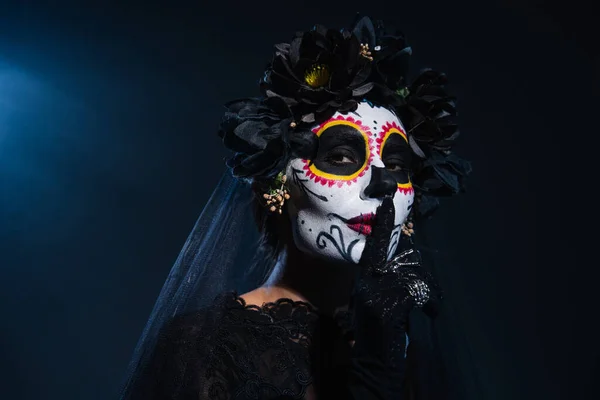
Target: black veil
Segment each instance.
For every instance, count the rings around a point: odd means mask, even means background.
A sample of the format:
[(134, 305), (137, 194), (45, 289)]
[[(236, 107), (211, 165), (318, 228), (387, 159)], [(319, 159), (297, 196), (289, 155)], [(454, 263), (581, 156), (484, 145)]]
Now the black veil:
[(259, 235), (253, 218), (251, 203), (252, 195), (250, 185), (232, 176), (231, 171), (225, 171), (218, 183), (185, 243), (166, 280), (136, 347), (127, 371), (125, 383), (121, 393), (121, 399), (128, 399), (138, 380), (143, 378), (145, 367), (150, 361), (162, 329), (175, 317), (208, 307), (219, 294), (228, 291), (243, 293), (260, 286), (268, 272), (274, 268), (274, 261), (270, 259), (257, 259), (257, 245), (259, 241)]
[[(161, 329), (175, 317), (208, 307), (217, 296), (225, 291), (247, 292), (263, 284), (268, 275), (275, 267), (276, 261), (262, 253), (258, 246), (260, 238), (252, 212), (252, 189), (248, 183), (233, 176), (228, 170), (223, 175), (197, 221), (173, 266), (167, 278), (136, 347), (128, 369), (121, 395), (122, 400), (129, 399), (155, 348)], [(445, 264), (444, 259), (431, 249), (426, 240), (426, 230), (432, 229), (432, 221), (422, 221), (415, 243), (421, 253), (426, 267), (430, 269), (446, 293), (439, 315), (434, 320), (420, 312), (413, 312), (410, 322), (408, 356), (410, 378), (414, 386), (416, 400), (480, 400), (485, 398), (481, 388), (477, 372), (465, 334), (461, 330), (461, 312), (452, 303), (452, 284), (442, 270)]]

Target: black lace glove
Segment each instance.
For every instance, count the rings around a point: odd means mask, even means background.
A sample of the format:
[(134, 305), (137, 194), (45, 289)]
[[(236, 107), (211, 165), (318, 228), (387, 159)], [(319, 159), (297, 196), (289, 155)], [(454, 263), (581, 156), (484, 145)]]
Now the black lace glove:
[(378, 364), (383, 366), (382, 370), (390, 374), (392, 380), (397, 382), (402, 380), (404, 372), (407, 324), (409, 313), (416, 308), (423, 308), (425, 312), (431, 316), (435, 316), (440, 298), (438, 287), (431, 276), (423, 270), (418, 251), (411, 249), (405, 250), (388, 262), (387, 257), (390, 238), (394, 225), (394, 206), (391, 197), (386, 197), (376, 213), (376, 223), (367, 239), (365, 248), (360, 261), (360, 269), (352, 300), (356, 327), (354, 352), (356, 357), (372, 360)]

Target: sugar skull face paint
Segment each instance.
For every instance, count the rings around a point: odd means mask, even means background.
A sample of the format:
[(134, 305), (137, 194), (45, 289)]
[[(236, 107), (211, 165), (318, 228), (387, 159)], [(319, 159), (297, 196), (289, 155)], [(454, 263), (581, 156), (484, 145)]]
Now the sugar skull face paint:
[(390, 257), (396, 250), (402, 223), (406, 220), (415, 198), (408, 168), (410, 162), (411, 152), (405, 131), (399, 119), (389, 110), (362, 101), (355, 112), (344, 114), (337, 113), (329, 120), (320, 125), (314, 126), (312, 130), (319, 138), (318, 152), (313, 160), (298, 159), (290, 160), (286, 172), (291, 199), (288, 203), (288, 212), (292, 222), (295, 243), (300, 250), (334, 261), (357, 263), (360, 259), (365, 245), (366, 237), (370, 234), (375, 212), (385, 196), (393, 196), (395, 209), (395, 227), (391, 235), (388, 253)]

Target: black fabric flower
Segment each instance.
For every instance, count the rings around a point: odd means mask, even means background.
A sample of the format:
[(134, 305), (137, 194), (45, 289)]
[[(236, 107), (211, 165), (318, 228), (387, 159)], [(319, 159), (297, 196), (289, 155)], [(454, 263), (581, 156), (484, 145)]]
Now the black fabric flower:
[(444, 74), (426, 68), (411, 84), (407, 79), (409, 60), (412, 52), (402, 32), (386, 29), (381, 21), (374, 22), (367, 17), (358, 17), (351, 28), (339, 31), (317, 25), (312, 30), (297, 34), (291, 42), (276, 45), (275, 54), (260, 83), (263, 98), (244, 99), (230, 102), (220, 128), (220, 133), (225, 145), (236, 153), (227, 163), (237, 177), (269, 180), (278, 174), (292, 157), (313, 158), (319, 141), (309, 128), (331, 117), (335, 112), (346, 113), (355, 110), (359, 101), (367, 101), (394, 110), (406, 128), (411, 149), (415, 155), (411, 168), (411, 177), (418, 199), (415, 209), (417, 216), (428, 216), (438, 207), (438, 197), (454, 195), (465, 190), (465, 177), (471, 172), (471, 165), (451, 152), (459, 133), (455, 101), (446, 91), (447, 78)]
[(428, 217), (436, 210), (439, 205), (439, 198), (450, 196), (464, 192), (466, 179), (471, 171), (471, 167), (470, 163), (459, 157), (453, 154), (447, 154), (437, 150), (433, 150), (428, 158), (421, 160), (420, 164), (414, 169), (413, 184), (419, 195), (418, 204), (416, 210), (419, 217)]
[(429, 69), (424, 69), (406, 90), (406, 105), (397, 109), (398, 115), (404, 123), (407, 130), (410, 145), (413, 151), (418, 157), (414, 157), (413, 174), (412, 182), (421, 195), (417, 210), (419, 216), (429, 216), (439, 205), (438, 197), (455, 195), (464, 191), (466, 178), (471, 171), (470, 164), (452, 153), (452, 148), (459, 135), (458, 125), (456, 121), (457, 112), (454, 97), (449, 96), (445, 88), (447, 81), (445, 74)]
[(271, 178), (277, 175), (285, 166), (290, 157), (310, 157), (315, 153), (317, 139), (310, 130), (292, 129), (292, 114), (290, 109), (283, 99), (277, 97), (265, 98), (251, 98), (232, 101), (226, 104), (227, 110), (220, 125), (219, 134), (225, 146), (236, 153), (228, 161), (228, 166), (233, 169), (233, 174), (241, 178), (259, 177), (266, 178)]
[(410, 119), (407, 123), (410, 127), (409, 132), (420, 147), (445, 151), (450, 151), (453, 143), (457, 138), (459, 133), (456, 118), (457, 114), (454, 97), (449, 96), (444, 87), (447, 82), (446, 75), (426, 68), (408, 88), (407, 107), (401, 112)]
[(395, 93), (403, 88), (407, 85), (406, 81), (412, 49), (408, 45), (403, 33), (399, 30), (393, 31), (390, 27), (386, 28), (381, 21), (373, 22), (369, 17), (361, 17), (356, 22), (352, 30), (361, 43), (367, 43), (372, 50), (373, 58), (373, 73), (370, 80), (382, 85), (382, 89), (391, 91)]
[(367, 81), (370, 75), (371, 62), (360, 54), (360, 43), (357, 37), (347, 30), (338, 31), (317, 25), (310, 32), (298, 33), (291, 43), (277, 44), (275, 55), (260, 85), (266, 97), (282, 97), (292, 108), (294, 117), (303, 122), (309, 123), (328, 118), (337, 111), (344, 112), (355, 110), (360, 99), (373, 88), (373, 83)]

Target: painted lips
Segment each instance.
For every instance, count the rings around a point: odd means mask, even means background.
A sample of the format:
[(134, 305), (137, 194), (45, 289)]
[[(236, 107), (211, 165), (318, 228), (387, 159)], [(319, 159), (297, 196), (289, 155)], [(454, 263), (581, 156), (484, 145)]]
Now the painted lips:
[(372, 227), (375, 222), (375, 213), (369, 213), (367, 214), (362, 214), (358, 216), (352, 218), (346, 221), (347, 226), (352, 230), (357, 232), (366, 236), (370, 235), (372, 231)]

